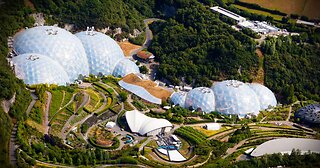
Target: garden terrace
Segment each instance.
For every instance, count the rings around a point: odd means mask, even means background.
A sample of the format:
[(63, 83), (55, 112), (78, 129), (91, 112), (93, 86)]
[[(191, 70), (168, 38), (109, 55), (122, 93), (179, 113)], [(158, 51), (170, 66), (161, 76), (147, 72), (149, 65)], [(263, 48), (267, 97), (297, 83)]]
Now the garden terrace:
[(94, 126), (89, 132), (88, 134), (89, 142), (96, 146), (104, 148), (116, 148), (120, 145), (116, 143), (116, 142), (120, 140), (114, 140), (117, 139), (115, 135), (113, 133), (102, 126), (97, 125), (99, 126)]
[(49, 121), (55, 114), (55, 113), (59, 111), (63, 102), (63, 98), (64, 98), (66, 93), (64, 92), (66, 91), (58, 90), (52, 90), (51, 92), (52, 96), (51, 103), (50, 102), (49, 117)]
[(85, 111), (89, 112), (93, 112), (98, 109), (103, 105), (103, 101), (104, 101), (103, 97), (101, 97), (100, 93), (99, 93), (91, 88), (89, 88), (84, 91), (90, 96), (90, 100), (89, 103), (84, 106)]
[(181, 127), (176, 130), (175, 131), (174, 133), (185, 139), (192, 144), (193, 144), (197, 145), (202, 143), (206, 141), (207, 136), (204, 134), (191, 127), (187, 126), (188, 127)]

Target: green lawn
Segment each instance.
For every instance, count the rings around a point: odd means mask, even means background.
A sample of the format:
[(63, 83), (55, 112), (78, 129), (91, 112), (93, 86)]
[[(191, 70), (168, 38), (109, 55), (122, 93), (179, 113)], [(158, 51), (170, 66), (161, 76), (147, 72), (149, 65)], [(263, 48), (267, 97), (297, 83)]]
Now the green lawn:
[(62, 102), (62, 107), (64, 107), (71, 99), (73, 95), (74, 94), (66, 91), (65, 90), (65, 95), (63, 103)]
[(52, 96), (51, 102), (50, 106), (49, 115), (49, 121), (59, 109), (62, 102), (64, 91), (56, 90), (52, 91), (51, 90)]
[(37, 100), (30, 112), (28, 116), (28, 117), (34, 121), (39, 124), (42, 124), (42, 118), (43, 114), (44, 106), (40, 101), (41, 100)]

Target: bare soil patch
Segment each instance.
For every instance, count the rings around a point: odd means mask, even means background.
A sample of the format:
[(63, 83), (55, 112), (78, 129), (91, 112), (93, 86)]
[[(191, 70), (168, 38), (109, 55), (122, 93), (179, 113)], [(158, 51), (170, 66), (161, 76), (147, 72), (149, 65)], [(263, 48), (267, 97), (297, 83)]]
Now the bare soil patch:
[(130, 74), (126, 76), (125, 76), (122, 80), (127, 83), (143, 87), (145, 89), (151, 94), (156, 97), (160, 99), (165, 100), (169, 97), (171, 96), (172, 92), (162, 87), (157, 86), (157, 84), (150, 80), (145, 80), (140, 78), (134, 74)]
[(140, 48), (142, 47), (138, 45), (135, 45), (127, 41), (123, 41), (125, 42), (120, 42), (118, 43), (123, 51), (125, 56), (127, 57), (131, 55), (130, 54), (131, 52)]

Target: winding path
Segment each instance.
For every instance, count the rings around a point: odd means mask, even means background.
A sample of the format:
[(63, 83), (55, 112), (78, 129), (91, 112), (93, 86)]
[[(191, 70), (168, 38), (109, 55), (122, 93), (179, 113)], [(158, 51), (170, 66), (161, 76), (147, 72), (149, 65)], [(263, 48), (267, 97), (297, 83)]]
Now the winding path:
[(142, 21), (144, 22), (146, 28), (145, 33), (146, 31), (146, 39), (142, 46), (139, 48), (130, 52), (130, 57), (131, 57), (136, 54), (140, 51), (141, 51), (146, 48), (148, 48), (151, 43), (152, 38), (153, 40), (153, 35), (151, 30), (150, 29), (148, 25), (153, 22), (161, 19), (153, 18), (149, 18)]
[(43, 126), (45, 131), (44, 134), (48, 134), (49, 128), (49, 121), (48, 119), (50, 106), (51, 102), (52, 96), (51, 92), (46, 91), (47, 96), (48, 96), (47, 98), (45, 112)]

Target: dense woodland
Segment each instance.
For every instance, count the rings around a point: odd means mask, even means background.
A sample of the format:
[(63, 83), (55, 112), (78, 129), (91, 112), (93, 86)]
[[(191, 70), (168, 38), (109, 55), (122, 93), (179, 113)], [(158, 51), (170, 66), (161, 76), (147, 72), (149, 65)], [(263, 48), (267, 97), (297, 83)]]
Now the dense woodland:
[(257, 69), (258, 59), (254, 53), (255, 43), (247, 36), (242, 33), (237, 32), (224, 22), (220, 21), (218, 15), (212, 12), (199, 3), (191, 0), (174, 4), (172, 5), (177, 6), (176, 10), (176, 14), (165, 22), (157, 22), (151, 25), (151, 29), (155, 34), (154, 39), (150, 47), (150, 51), (154, 53), (157, 57), (156, 58), (160, 63), (158, 78), (165, 78), (175, 85), (186, 83), (195, 86), (211, 86), (210, 80), (237, 79), (247, 82), (251, 80), (249, 74)]
[(320, 61), (320, 49), (319, 45), (314, 45), (307, 43), (300, 37), (282, 37), (277, 39), (272, 39), (266, 40), (262, 48), (262, 49), (265, 54), (265, 81), (266, 85), (276, 92), (279, 99), (286, 103), (290, 103), (294, 102), (298, 100), (306, 100), (310, 99), (320, 101), (319, 92), (320, 94), (320, 67), (319, 69)]
[[(91, 25), (98, 28), (111, 27), (111, 28), (120, 27), (126, 32), (130, 32), (135, 28), (142, 30), (143, 26), (143, 19), (149, 17), (161, 17), (164, 21), (155, 22), (150, 26), (154, 34), (154, 39), (150, 48), (160, 63), (158, 78), (163, 78), (176, 85), (181, 84), (190, 84), (194, 86), (211, 86), (211, 80), (236, 79), (246, 82), (252, 81), (252, 72), (257, 71), (258, 59), (254, 52), (255, 44), (249, 36), (256, 36), (250, 32), (238, 32), (229, 27), (232, 21), (212, 12), (195, 0), (123, 0), (119, 1), (81, 0), (32, 0), (38, 12), (44, 12), (49, 24), (57, 22), (61, 24), (66, 23), (75, 24), (76, 28), (82, 29)], [(319, 46), (320, 38), (319, 29), (312, 29), (287, 23), (274, 22), (280, 27), (288, 26), (288, 30), (303, 32), (300, 36), (292, 37), (283, 37), (276, 39), (267, 39), (261, 48), (265, 55), (264, 63), (265, 73), (265, 84), (273, 90), (281, 102), (290, 103), (299, 100), (311, 99), (319, 101), (320, 85), (320, 50)], [(16, 101), (7, 115), (0, 107), (0, 166), (9, 167), (8, 148), (13, 121), (17, 122), (26, 120), (25, 112), (31, 100), (30, 95), (22, 81), (17, 79), (8, 65), (6, 58), (8, 53), (7, 38), (23, 27), (32, 27), (33, 19), (29, 16), (33, 11), (25, 6), (23, 0), (5, 0), (0, 9), (0, 101), (10, 99), (15, 93)], [(66, 150), (62, 147), (57, 146), (61, 141), (55, 137), (44, 137), (42, 142), (31, 146), (27, 144), (30, 134), (41, 137), (34, 129), (28, 128), (23, 124), (18, 124), (18, 129), (25, 134), (17, 135), (24, 151), (17, 155), (18, 161), (22, 165), (26, 164), (33, 165), (35, 161), (26, 159), (26, 153), (40, 160), (67, 163), (72, 165), (104, 163), (137, 163), (130, 156), (137, 154), (137, 149), (130, 148), (121, 152), (102, 152), (98, 150), (94, 152)], [(274, 155), (248, 161), (239, 162), (235, 165), (221, 161), (214, 163), (215, 160), (210, 159), (211, 166), (222, 167), (234, 166), (241, 167), (267, 167), (279, 165), (288, 165), (293, 167), (316, 166), (319, 155), (313, 155), (301, 156), (295, 153), (291, 156), (286, 155), (282, 156)], [(222, 146), (213, 153), (218, 157), (227, 147), (216, 141), (210, 141), (210, 143), (200, 144), (197, 153), (205, 153), (217, 146)], [(179, 123), (183, 122), (183, 116), (187, 115), (187, 111), (178, 112), (174, 109), (166, 114), (170, 120)], [(239, 10), (239, 14), (259, 20), (273, 21), (271, 17), (258, 16)], [(203, 0), (200, 2), (207, 2), (213, 4), (225, 5), (221, 0)], [(238, 142), (240, 136), (235, 135), (234, 139)], [(47, 158), (42, 158), (44, 153)], [(232, 9), (235, 13), (237, 9)]]
[(11, 132), (12, 124), (10, 116), (18, 120), (24, 120), (26, 116), (25, 112), (31, 100), (30, 93), (25, 89), (25, 85), (21, 80), (17, 79), (11, 69), (8, 65), (6, 58), (8, 53), (7, 40), (8, 36), (12, 35), (22, 27), (29, 26), (33, 24), (33, 20), (27, 15), (31, 13), (31, 10), (24, 7), (23, 0), (8, 0), (0, 6), (0, 59), (0, 101), (10, 99), (16, 93), (16, 97), (14, 105), (10, 108), (9, 114), (5, 113), (1, 107), (0, 110), (0, 126), (1, 124), (0, 133), (0, 165), (3, 167), (9, 167), (8, 148)]

